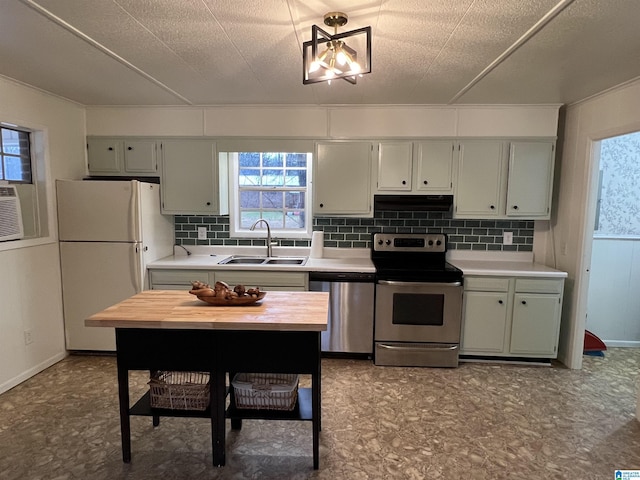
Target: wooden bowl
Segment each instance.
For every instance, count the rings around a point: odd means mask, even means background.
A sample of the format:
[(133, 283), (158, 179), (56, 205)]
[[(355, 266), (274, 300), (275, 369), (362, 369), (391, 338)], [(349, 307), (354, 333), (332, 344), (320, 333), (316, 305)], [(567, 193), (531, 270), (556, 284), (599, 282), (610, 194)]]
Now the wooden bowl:
[(206, 296), (197, 296), (198, 299), (207, 303), (211, 305), (220, 306), (234, 306), (249, 305), (254, 304), (258, 302), (264, 298), (267, 292), (260, 292), (257, 297), (246, 295), (245, 296), (228, 299), (218, 297)]

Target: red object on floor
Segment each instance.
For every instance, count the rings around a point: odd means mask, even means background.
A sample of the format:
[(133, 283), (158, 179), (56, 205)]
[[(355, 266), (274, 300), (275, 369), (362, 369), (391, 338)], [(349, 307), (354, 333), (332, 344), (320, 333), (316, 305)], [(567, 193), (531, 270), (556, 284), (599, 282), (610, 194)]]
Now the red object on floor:
[(593, 351), (601, 351), (608, 350), (606, 346), (599, 338), (589, 331), (585, 330), (584, 345), (584, 352)]

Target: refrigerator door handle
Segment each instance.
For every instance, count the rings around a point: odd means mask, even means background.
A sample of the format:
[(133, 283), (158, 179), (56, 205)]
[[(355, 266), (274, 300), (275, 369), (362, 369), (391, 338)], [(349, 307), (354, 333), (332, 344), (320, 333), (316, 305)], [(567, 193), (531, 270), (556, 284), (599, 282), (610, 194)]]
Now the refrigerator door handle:
[(143, 291), (142, 278), (141, 266), (144, 265), (143, 258), (143, 253), (140, 244), (133, 244), (134, 251), (134, 255), (135, 261), (131, 264), (132, 272), (132, 276), (133, 284), (137, 293)]
[(140, 195), (140, 185), (137, 181), (133, 180), (132, 183), (132, 191), (130, 199), (129, 211), (130, 235), (133, 237), (134, 241), (142, 241), (140, 233), (141, 228), (140, 225), (141, 219), (139, 218), (141, 213), (139, 215)]

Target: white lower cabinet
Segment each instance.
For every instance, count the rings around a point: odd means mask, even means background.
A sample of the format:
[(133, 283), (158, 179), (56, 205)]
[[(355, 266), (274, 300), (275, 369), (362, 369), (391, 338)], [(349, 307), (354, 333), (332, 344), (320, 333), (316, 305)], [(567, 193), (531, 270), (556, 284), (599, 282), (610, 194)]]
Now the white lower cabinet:
[(537, 278), (465, 276), (461, 353), (467, 355), (509, 357), (556, 358), (561, 314), (564, 278)]
[(211, 271), (197, 269), (193, 270), (171, 269), (150, 269), (150, 279), (151, 289), (161, 290), (191, 290), (191, 281), (198, 280), (208, 283), (213, 286), (216, 281), (223, 281), (232, 286), (240, 284), (250, 287), (258, 287), (264, 291), (304, 291), (308, 290), (308, 272), (298, 272), (276, 271), (221, 270)]
[(214, 272), (209, 272), (205, 270), (183, 270), (169, 269), (165, 270), (157, 269), (150, 269), (149, 274), (151, 289), (160, 290), (185, 290), (187, 291), (191, 289), (191, 282), (197, 280), (211, 284), (215, 283), (215, 276)]
[(258, 287), (264, 291), (304, 291), (308, 290), (308, 272), (302, 272), (264, 271), (247, 271), (221, 270), (216, 272), (216, 280), (222, 280), (232, 286), (239, 284), (245, 285), (247, 287)]

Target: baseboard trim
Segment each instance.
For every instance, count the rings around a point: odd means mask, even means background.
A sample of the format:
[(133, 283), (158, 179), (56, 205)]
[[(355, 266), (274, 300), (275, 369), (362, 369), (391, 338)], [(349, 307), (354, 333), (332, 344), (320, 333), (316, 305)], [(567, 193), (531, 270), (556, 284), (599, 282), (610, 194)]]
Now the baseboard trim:
[(0, 385), (0, 395), (46, 369), (67, 357), (67, 352), (64, 351), (49, 358), (37, 365), (12, 378)]
[(615, 348), (619, 347), (636, 348), (640, 348), (640, 341), (631, 341), (609, 340), (603, 340), (603, 343), (608, 347)]

